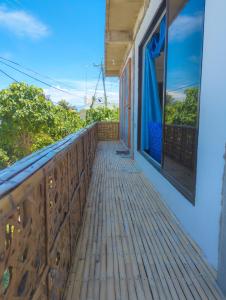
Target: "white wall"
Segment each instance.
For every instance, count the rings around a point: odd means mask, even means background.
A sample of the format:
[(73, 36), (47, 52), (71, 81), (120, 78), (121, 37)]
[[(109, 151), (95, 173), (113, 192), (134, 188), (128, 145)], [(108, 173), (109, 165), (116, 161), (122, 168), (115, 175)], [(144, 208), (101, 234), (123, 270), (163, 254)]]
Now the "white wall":
[[(154, 168), (135, 150), (135, 159), (146, 175), (154, 185), (161, 195), (164, 200), (175, 214), (185, 229), (198, 244), (203, 251), (208, 261), (217, 268), (218, 252), (219, 222), (220, 217), (222, 180), (224, 163), (223, 157), (226, 138), (226, 0), (206, 0), (205, 25), (204, 46), (202, 84), (201, 98), (199, 139), (198, 148), (197, 180), (196, 206), (195, 207), (182, 195)], [(135, 126), (134, 135), (134, 148), (137, 149), (137, 128), (138, 94), (138, 47), (162, 0), (152, 0), (135, 42), (135, 103), (134, 122)]]

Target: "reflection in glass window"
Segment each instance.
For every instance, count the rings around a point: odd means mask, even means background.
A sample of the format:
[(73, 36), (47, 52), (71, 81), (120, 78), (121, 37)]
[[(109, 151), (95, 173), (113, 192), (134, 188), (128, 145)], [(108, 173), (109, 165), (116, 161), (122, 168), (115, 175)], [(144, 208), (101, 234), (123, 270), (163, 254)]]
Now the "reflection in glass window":
[(164, 170), (187, 192), (193, 197), (195, 190), (195, 174), (197, 139), (198, 103), (199, 100), (203, 39), (203, 29), (205, 0), (190, 0), (184, 2), (182, 9), (180, 4), (176, 5), (169, 1), (169, 21), (168, 40), (167, 63), (165, 113), (164, 138)]
[(159, 163), (161, 163), (162, 157), (162, 115), (164, 71), (164, 58), (165, 42), (166, 20), (164, 16), (163, 18), (153, 33), (143, 49), (143, 58), (142, 103), (142, 114), (141, 118), (142, 122), (141, 127), (141, 150), (150, 155), (153, 159)]

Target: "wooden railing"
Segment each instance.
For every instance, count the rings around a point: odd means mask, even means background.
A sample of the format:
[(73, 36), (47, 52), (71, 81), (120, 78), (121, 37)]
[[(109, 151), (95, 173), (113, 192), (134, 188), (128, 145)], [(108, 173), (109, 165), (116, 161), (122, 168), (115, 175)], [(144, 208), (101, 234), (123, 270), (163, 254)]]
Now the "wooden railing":
[[(111, 123), (103, 125), (96, 123), (69, 136), (57, 143), (35, 153), (23, 159), (12, 166), (0, 172), (0, 231), (1, 235), (0, 244), (0, 299), (16, 300), (34, 299), (38, 300), (53, 299), (62, 299), (64, 292), (79, 231), (81, 225), (96, 147), (98, 140), (98, 130), (102, 130), (101, 139), (109, 140), (109, 131), (112, 127)], [(116, 132), (111, 136), (116, 137)]]
[(118, 140), (119, 138), (119, 122), (112, 122), (106, 121), (104, 122), (99, 122), (98, 125), (98, 131), (97, 129), (98, 135), (98, 140)]

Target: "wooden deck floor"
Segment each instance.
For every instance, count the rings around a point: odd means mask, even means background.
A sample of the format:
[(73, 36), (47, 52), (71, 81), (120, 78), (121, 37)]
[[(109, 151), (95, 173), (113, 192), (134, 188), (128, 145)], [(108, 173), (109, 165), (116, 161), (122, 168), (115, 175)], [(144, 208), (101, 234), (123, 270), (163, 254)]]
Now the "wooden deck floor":
[(148, 299), (224, 299), (215, 282), (215, 272), (202, 260), (200, 250), (187, 236), (151, 186), (139, 170), (135, 166), (133, 161), (128, 158), (116, 155), (116, 151), (123, 147), (115, 142), (101, 142), (98, 146), (89, 193), (84, 220), (72, 269), (67, 290), (67, 300), (76, 299), (101, 299), (105, 300)]

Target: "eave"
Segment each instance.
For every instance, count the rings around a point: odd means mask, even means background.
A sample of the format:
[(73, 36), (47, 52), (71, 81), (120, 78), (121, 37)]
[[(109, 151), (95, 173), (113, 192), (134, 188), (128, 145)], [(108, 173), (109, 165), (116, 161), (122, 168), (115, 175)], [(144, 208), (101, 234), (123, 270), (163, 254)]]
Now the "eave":
[(106, 76), (119, 76), (121, 69), (126, 57), (126, 55), (131, 47), (133, 41), (144, 15), (149, 3), (149, 0), (106, 0), (106, 16), (105, 39), (105, 70)]

